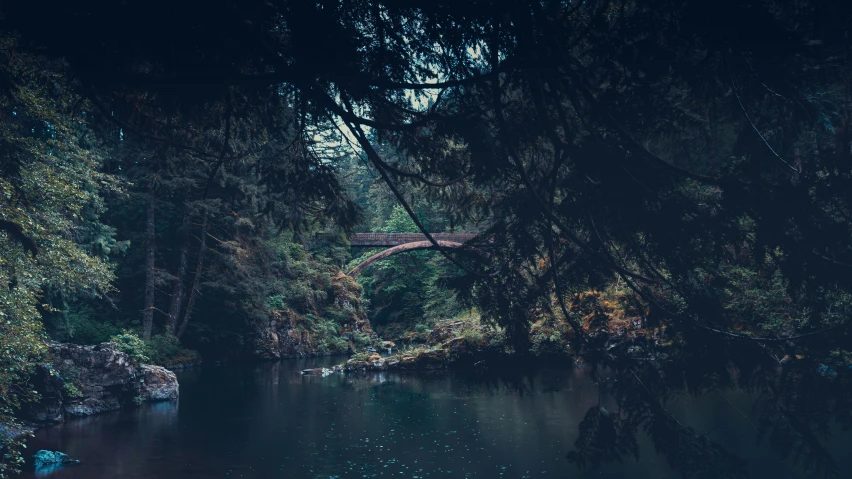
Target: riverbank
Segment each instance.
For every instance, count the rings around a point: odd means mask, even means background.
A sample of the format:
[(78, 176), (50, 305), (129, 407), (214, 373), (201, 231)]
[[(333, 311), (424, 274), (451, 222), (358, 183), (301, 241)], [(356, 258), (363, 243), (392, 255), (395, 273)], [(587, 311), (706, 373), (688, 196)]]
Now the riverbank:
[[(437, 370), (453, 368), (485, 370), (490, 368), (533, 367), (538, 363), (575, 364), (582, 363), (582, 356), (572, 348), (573, 331), (567, 323), (554, 318), (540, 319), (530, 327), (530, 350), (520, 355), (507, 340), (505, 331), (491, 324), (483, 322), (477, 312), (473, 311), (452, 319), (437, 321), (429, 331), (407, 331), (393, 339), (403, 345), (395, 354), (381, 355), (376, 352), (362, 352), (354, 355), (340, 367), (340, 371), (353, 372), (400, 370)], [(607, 340), (617, 341), (649, 335), (639, 319), (629, 322), (614, 324), (610, 327), (594, 329), (588, 324), (585, 334), (592, 337), (606, 336)], [(658, 331), (651, 334), (653, 340), (662, 343), (663, 334)]]

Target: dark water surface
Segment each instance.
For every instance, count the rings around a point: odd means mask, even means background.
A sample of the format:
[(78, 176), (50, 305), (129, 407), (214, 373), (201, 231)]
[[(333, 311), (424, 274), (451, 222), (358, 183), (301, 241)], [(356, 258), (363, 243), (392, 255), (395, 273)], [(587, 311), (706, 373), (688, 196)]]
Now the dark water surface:
[[(557, 370), (490, 378), (462, 373), (409, 374), (379, 374), (362, 377), (303, 377), (298, 374), (302, 368), (325, 366), (342, 361), (338, 357), (246, 366), (211, 366), (178, 374), (181, 391), (180, 402), (165, 403), (74, 421), (38, 431), (28, 447), (32, 453), (39, 449), (60, 450), (82, 461), (81, 465), (40, 473), (27, 472), (24, 477), (48, 477), (52, 479), (189, 478), (467, 478), (680, 478), (642, 430), (637, 433), (638, 459), (631, 455), (622, 462), (581, 470), (566, 458), (578, 437), (578, 426), (590, 408), (599, 403), (598, 387), (585, 370)], [(748, 395), (731, 391), (669, 401), (669, 409), (683, 422), (747, 461), (750, 477), (777, 479), (811, 477), (792, 457), (784, 458), (770, 446), (768, 437), (760, 439), (749, 409), (753, 401)], [(852, 435), (838, 431), (825, 441), (842, 477), (852, 477)]]

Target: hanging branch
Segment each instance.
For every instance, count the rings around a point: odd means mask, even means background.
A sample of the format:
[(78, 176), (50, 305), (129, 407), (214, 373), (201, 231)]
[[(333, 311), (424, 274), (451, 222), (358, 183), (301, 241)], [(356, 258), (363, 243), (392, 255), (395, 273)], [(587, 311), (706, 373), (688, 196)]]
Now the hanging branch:
[[(614, 271), (651, 283), (658, 282), (655, 279), (627, 270), (606, 258), (573, 233), (548, 207), (536, 190), (527, 173), (518, 154), (510, 143), (504, 142), (512, 163), (519, 174), (525, 187), (539, 205), (542, 213), (560, 229), (571, 241)], [(493, 98), (494, 108), (499, 130), (506, 136), (508, 134), (502, 111), (502, 104), (500, 99), (499, 80), (495, 80)]]
[(377, 161), (378, 155), (367, 138), (360, 125), (344, 122), (351, 133), (355, 136), (363, 150), (367, 153), (368, 158), (371, 160), (383, 179), (409, 216), (431, 244), (444, 256), (454, 264), (466, 272), (478, 276), (495, 276), (498, 272), (486, 273), (480, 273), (469, 268), (451, 256), (446, 250), (438, 241), (434, 239), (430, 233), (421, 222), (402, 194), (390, 178), (383, 166), (381, 161)]
[(797, 173), (801, 173), (801, 171), (782, 158), (771, 145), (752, 120), (744, 105), (731, 68), (727, 60), (727, 56), (723, 56), (724, 62), (729, 74), (731, 86), (737, 100), (739, 106), (743, 113), (745, 118), (751, 127), (771, 153), (788, 168)]
[(575, 333), (582, 343), (587, 344), (589, 343), (588, 337), (582, 327), (569, 312), (564, 302), (562, 291), (562, 287), (560, 283), (559, 274), (555, 257), (555, 252), (552, 235), (552, 226), (548, 224), (548, 230), (545, 235), (549, 250), (550, 268), (552, 271), (552, 278), (558, 302), (563, 315), (570, 326), (574, 329)]

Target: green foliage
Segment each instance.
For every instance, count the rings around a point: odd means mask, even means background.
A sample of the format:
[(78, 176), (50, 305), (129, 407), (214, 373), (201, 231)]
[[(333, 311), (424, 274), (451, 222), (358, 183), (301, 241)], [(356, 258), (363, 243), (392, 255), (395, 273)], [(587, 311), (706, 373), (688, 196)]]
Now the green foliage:
[(165, 332), (164, 334), (155, 335), (149, 340), (144, 343), (144, 354), (148, 359), (151, 364), (162, 365), (166, 364), (175, 358), (180, 354), (182, 348), (178, 338)]
[[(377, 263), (361, 274), (360, 280), (364, 288), (365, 303), (370, 305), (370, 320), (374, 329), (382, 336), (391, 339), (401, 339), (421, 322), (433, 322), (438, 319), (452, 317), (462, 312), (464, 308), (448, 284), (448, 280), (459, 275), (460, 271), (437, 253), (428, 251), (416, 251), (390, 257)], [(416, 225), (401, 207), (395, 206), (390, 211), (390, 216), (385, 220), (381, 230), (389, 232), (417, 232)], [(368, 251), (352, 262), (350, 267), (373, 255), (376, 251)]]
[[(364, 227), (376, 231), (417, 231), (396, 202), (407, 201), (429, 231), (444, 231), (481, 221), (486, 255), (470, 263), (479, 274), (462, 274), (431, 253), (420, 252), (384, 260), (364, 276), (364, 297), (377, 328), (421, 324), (462, 310), (447, 284), (509, 334), (515, 346), (549, 352), (567, 336), (555, 322), (528, 328), (571, 298), (568, 315), (603, 338), (638, 318), (659, 324), (703, 370), (719, 370), (744, 357), (713, 341), (771, 335), (758, 352), (770, 358), (787, 352), (791, 338), (808, 334), (807, 348), (824, 355), (849, 348), (852, 239), (848, 72), (847, 12), (836, 2), (693, 2), (676, 0), (662, 9), (643, 2), (567, 2), (448, 2), (440, 8), (389, 8), (376, 2), (270, 2), (265, 8), (243, 9), (238, 23), (228, 9), (199, 16), (194, 5), (140, 22), (120, 22), (134, 12), (135, 2), (115, 2), (110, 10), (68, 2), (47, 10), (38, 2), (7, 2), (11, 20), (49, 51), (63, 52), (79, 69), (81, 84), (65, 80), (63, 65), (27, 55), (11, 37), (0, 40), (0, 219), (7, 225), (0, 236), (0, 413), (5, 427), (10, 409), (24, 398), (14, 388), (40, 354), (40, 314), (58, 308), (48, 299), (104, 294), (110, 287), (110, 270), (102, 255), (127, 251), (118, 273), (125, 325), (136, 320), (140, 274), (148, 274), (147, 292), (186, 278), (172, 276), (190, 244), (204, 298), (186, 340), (241, 343), (280, 316), (303, 330), (325, 350), (338, 349), (356, 288), (334, 288), (333, 279), (346, 256), (341, 244), (321, 246), (312, 257), (293, 233), (320, 230), (328, 218), (347, 229), (354, 226), (358, 210), (347, 200), (335, 173), (343, 162), (368, 217)], [(101, 189), (114, 189), (114, 179), (99, 172), (100, 160), (83, 109), (90, 110), (74, 91), (94, 91), (112, 120), (142, 125), (144, 140), (125, 141), (110, 122), (116, 154), (109, 166), (133, 179), (134, 200), (114, 199), (109, 228), (99, 224)], [(156, 267), (144, 268), (139, 212), (147, 202), (158, 210)], [(268, 72), (223, 88), (200, 88), (173, 65), (201, 65), (205, 78), (234, 78), (235, 71)], [(355, 133), (368, 158), (341, 158), (340, 117)], [(241, 49), (238, 56), (209, 54), (210, 44), (243, 45), (248, 25), (260, 48)], [(438, 79), (459, 81), (438, 95), (416, 87), (402, 94), (400, 84)], [(182, 42), (145, 41), (175, 25), (185, 25)], [(125, 26), (121, 40), (76, 33), (102, 30), (104, 24)], [(334, 54), (316, 55), (316, 32), (335, 43)], [(392, 188), (375, 179), (360, 159), (380, 166)], [(197, 225), (202, 216), (209, 229), (178, 234), (180, 224)], [(162, 310), (168, 294), (159, 293), (145, 311)], [(113, 237), (116, 228), (133, 241), (128, 249)], [(624, 347), (608, 350), (607, 356), (629, 358)], [(709, 455), (702, 465), (728, 464)], [(607, 425), (597, 411), (588, 422)], [(299, 65), (296, 77), (281, 65)], [(36, 260), (26, 250), (42, 249)]]
[(330, 276), (332, 271), (328, 264), (318, 261), (301, 245), (293, 241), (290, 235), (280, 235), (271, 239), (267, 244), (274, 259), (275, 265), (280, 267), (282, 275), (266, 285), (274, 292), (269, 295), (265, 303), (269, 309), (283, 309), (285, 305), (302, 314), (315, 314), (329, 297), (329, 291), (332, 285)]
[(400, 205), (395, 205), (392, 210), (390, 216), (384, 223), (383, 231), (389, 233), (417, 233), (419, 230), (414, 222), (405, 210)]
[[(83, 138), (90, 134), (81, 111), (87, 108), (86, 102), (74, 93), (65, 77), (63, 64), (32, 55), (20, 49), (16, 39), (4, 33), (0, 35), (0, 51), (16, 53), (0, 62), (0, 211), (3, 227), (0, 231), (0, 430), (13, 430), (19, 427), (12, 414), (24, 402), (36, 399), (30, 388), (16, 386), (30, 374), (43, 353), (41, 312), (55, 309), (44, 301), (48, 292), (69, 297), (102, 295), (111, 290), (112, 273), (107, 262), (88, 247), (75, 240), (76, 233), (99, 228), (98, 217), (103, 207), (99, 193), (106, 189), (116, 190), (114, 178), (99, 172), (100, 156), (85, 147)], [(0, 478), (18, 469), (22, 461), (19, 442), (6, 433), (0, 435), (0, 447), (7, 451), (0, 463)], [(113, 232), (105, 230), (102, 235), (109, 238)]]
[(567, 326), (563, 325), (555, 325), (548, 322), (544, 324), (537, 324), (533, 326), (530, 336), (530, 350), (534, 355), (545, 357), (552, 356), (567, 355), (570, 351), (570, 337), (566, 332)]
[(62, 385), (63, 395), (67, 398), (80, 398), (84, 396), (84, 395), (74, 383), (67, 379)]
[(331, 266), (343, 268), (351, 257), (347, 237), (342, 233), (338, 232), (336, 233), (326, 233), (322, 235), (321, 239), (308, 242), (308, 249), (311, 255), (317, 262)]
[[(788, 284), (781, 273), (777, 268), (767, 268), (762, 271), (740, 266), (729, 266), (727, 274), (731, 282), (729, 287), (725, 291), (725, 308), (739, 325), (750, 324), (770, 334), (788, 333), (806, 322), (806, 318), (799, 316), (803, 311), (797, 311), (788, 289)], [(737, 328), (742, 330), (742, 325)]]
[(196, 329), (191, 330), (200, 350), (210, 343), (234, 342), (233, 350), (247, 350), (248, 354), (266, 356), (281, 344), (270, 339), (270, 328), (278, 328), (275, 334), (290, 334), (285, 331), (294, 327), (298, 332), (291, 343), (302, 352), (326, 354), (347, 352), (349, 348), (348, 336), (369, 326), (361, 306), (361, 288), (353, 281), (341, 273), (341, 254), (349, 255), (345, 237), (331, 235), (302, 244), (291, 231), (283, 231), (265, 238), (246, 239), (246, 243), (228, 254), (215, 270), (216, 281), (208, 283), (206, 287), (218, 292), (202, 308), (219, 305), (205, 315), (206, 324), (197, 323)]
[(852, 351), (842, 350), (832, 350), (829, 356), (830, 360), (836, 367), (838, 369), (846, 368), (847, 369), (852, 369)]
[(160, 365), (168, 365), (174, 363), (192, 363), (199, 359), (197, 352), (183, 348), (178, 338), (167, 333), (155, 335), (148, 341), (143, 341), (135, 332), (125, 330), (120, 333), (111, 337), (110, 341), (115, 342), (119, 350), (128, 354), (135, 362), (140, 363)]
[(350, 356), (350, 360), (357, 361), (368, 361), (368, 360), (372, 353), (361, 351), (363, 352), (357, 352)]
[(311, 337), (317, 352), (336, 354), (345, 353), (348, 349), (348, 342), (340, 336), (341, 329), (341, 325), (333, 320), (318, 317), (312, 314), (306, 314), (306, 328), (312, 333)]
[(147, 350), (146, 343), (134, 332), (127, 330), (123, 330), (122, 332), (111, 337), (109, 340), (117, 345), (117, 349), (129, 355), (132, 360), (138, 363), (146, 363), (150, 360), (147, 355)]
[(122, 328), (117, 324), (107, 319), (106, 320), (87, 302), (77, 301), (66, 306), (63, 311), (47, 316), (45, 322), (52, 338), (61, 341), (87, 345), (92, 345), (109, 341), (112, 336), (120, 333)]
[(351, 340), (353, 344), (357, 350), (361, 350), (373, 344), (374, 340), (371, 336), (365, 333), (358, 331), (351, 334)]
[(266, 299), (265, 306), (271, 310), (279, 310), (284, 308), (286, 303), (285, 302), (285, 296), (282, 294), (276, 294)]

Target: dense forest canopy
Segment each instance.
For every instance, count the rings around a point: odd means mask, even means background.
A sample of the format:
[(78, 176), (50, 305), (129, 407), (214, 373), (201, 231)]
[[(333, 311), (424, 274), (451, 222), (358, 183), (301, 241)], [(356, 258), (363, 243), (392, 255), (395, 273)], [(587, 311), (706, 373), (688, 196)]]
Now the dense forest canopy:
[[(0, 12), (0, 170), (0, 292), (3, 336), (0, 418), (8, 424), (27, 392), (17, 386), (39, 355), (43, 321), (53, 338), (86, 342), (107, 340), (130, 328), (151, 344), (149, 354), (173, 357), (194, 350), (274, 357), (269, 321), (301, 321), (311, 344), (327, 352), (346, 352), (343, 332), (367, 344), (366, 317), (383, 330), (401, 318), (446, 318), (472, 309), (504, 332), (512, 350), (522, 355), (536, 348), (541, 324), (560, 323), (572, 350), (636, 379), (625, 395), (664, 395), (667, 388), (703, 389), (726, 381), (729, 366), (770, 370), (796, 357), (806, 371), (825, 366), (835, 373), (851, 361), (849, 331), (852, 302), (852, 133), (850, 123), (849, 5), (823, 1), (594, 1), (487, 2), (218, 0), (203, 2), (68, 2), (47, 7), (36, 2), (3, 2)], [(358, 284), (341, 273), (351, 258), (345, 236), (354, 231), (423, 232), (439, 251), (386, 260)], [(737, 467), (721, 451), (682, 431), (658, 441), (689, 441), (700, 453), (679, 461), (685, 473), (700, 474), (699, 467)], [(815, 384), (791, 371), (789, 380), (829, 391), (822, 409), (832, 412), (850, 400), (848, 387)], [(680, 363), (695, 365), (695, 377), (631, 359), (663, 349)], [(473, 231), (479, 238), (458, 251), (439, 247), (430, 232)], [(648, 334), (610, 342), (614, 318), (636, 317)], [(672, 419), (652, 408), (612, 426), (625, 435), (654, 413), (669, 427)], [(807, 434), (794, 425), (798, 446), (817, 455)], [(741, 379), (765, 386), (770, 380), (749, 375)]]

